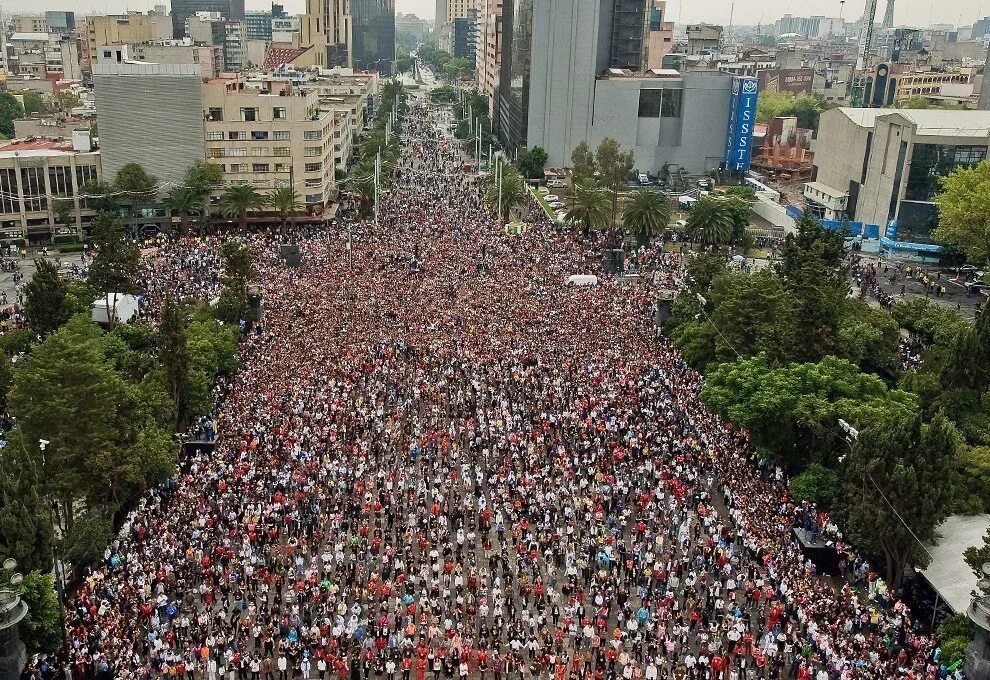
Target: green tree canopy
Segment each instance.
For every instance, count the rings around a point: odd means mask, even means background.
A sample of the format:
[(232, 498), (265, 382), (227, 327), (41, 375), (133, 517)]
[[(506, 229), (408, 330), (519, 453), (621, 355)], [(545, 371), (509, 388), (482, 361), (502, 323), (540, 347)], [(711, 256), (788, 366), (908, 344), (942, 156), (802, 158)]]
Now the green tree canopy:
[(14, 96), (8, 92), (0, 92), (0, 134), (3, 134), (8, 139), (13, 137), (15, 132), (13, 121), (24, 117), (24, 109)]
[(570, 223), (582, 225), (582, 233), (586, 237), (592, 229), (599, 229), (605, 227), (609, 222), (611, 200), (609, 192), (589, 182), (575, 184), (572, 188), (569, 205), (565, 215), (565, 220)]
[(237, 184), (226, 189), (220, 198), (220, 206), (221, 212), (225, 217), (237, 219), (242, 232), (246, 231), (248, 214), (262, 209), (266, 205), (265, 197), (249, 184)]
[(939, 223), (931, 235), (938, 243), (959, 248), (973, 264), (984, 265), (990, 263), (990, 162), (984, 161), (975, 167), (958, 169), (940, 179), (942, 191), (936, 198), (939, 214)]
[(672, 209), (665, 195), (657, 191), (645, 190), (640, 190), (633, 193), (631, 201), (626, 205), (623, 214), (623, 220), (626, 231), (635, 236), (640, 245), (647, 245), (651, 237), (661, 235), (669, 224), (673, 213)]
[(544, 176), (544, 169), (548, 160), (548, 155), (545, 149), (538, 146), (521, 153), (517, 159), (516, 164), (523, 176), (529, 179), (542, 179)]
[(497, 211), (499, 207), (499, 199), (501, 196), (501, 213), (504, 219), (508, 219), (513, 210), (526, 204), (528, 193), (524, 180), (518, 170), (507, 162), (499, 165), (501, 177), (501, 192), (499, 189), (497, 173), (491, 175), (485, 191), (485, 201)]
[(572, 168), (572, 176), (575, 183), (581, 180), (594, 180), (597, 170), (597, 166), (595, 156), (586, 141), (582, 141), (572, 152), (571, 158)]
[(735, 230), (735, 219), (730, 202), (711, 197), (705, 197), (697, 202), (688, 217), (687, 222), (687, 231), (694, 239), (706, 244), (727, 244), (732, 240)]
[(632, 176), (635, 163), (633, 150), (622, 152), (619, 142), (608, 136), (598, 146), (595, 156), (595, 162), (599, 175), (601, 186), (612, 193), (611, 202), (611, 225), (615, 226), (617, 212), (619, 192), (626, 188)]
[(71, 311), (67, 295), (67, 285), (60, 277), (54, 264), (45, 259), (36, 259), (34, 263), (36, 268), (35, 274), (25, 285), (24, 313), (32, 329), (41, 336), (46, 336), (68, 321)]

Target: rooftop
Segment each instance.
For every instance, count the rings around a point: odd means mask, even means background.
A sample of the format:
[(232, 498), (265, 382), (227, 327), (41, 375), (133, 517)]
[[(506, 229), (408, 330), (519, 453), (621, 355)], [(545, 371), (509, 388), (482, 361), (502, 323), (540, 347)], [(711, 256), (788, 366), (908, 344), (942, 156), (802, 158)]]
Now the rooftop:
[(73, 148), (72, 140), (64, 138), (43, 137), (29, 138), (12, 140), (0, 145), (0, 158), (8, 158), (15, 155), (42, 156), (64, 155), (77, 153)]
[(871, 128), (875, 126), (877, 118), (895, 115), (899, 116), (916, 126), (918, 135), (933, 136), (990, 137), (990, 111), (963, 110), (915, 109), (876, 108), (857, 108), (843, 107), (838, 109), (854, 123), (862, 127)]

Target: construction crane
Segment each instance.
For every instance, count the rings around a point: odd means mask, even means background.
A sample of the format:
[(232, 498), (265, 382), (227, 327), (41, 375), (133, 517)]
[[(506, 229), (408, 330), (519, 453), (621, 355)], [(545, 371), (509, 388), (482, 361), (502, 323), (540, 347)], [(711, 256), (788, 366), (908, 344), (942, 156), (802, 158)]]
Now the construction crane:
[(853, 107), (865, 106), (865, 92), (867, 83), (866, 70), (869, 64), (870, 50), (873, 38), (874, 25), (877, 8), (878, 0), (869, 0), (863, 17), (865, 24), (862, 31), (857, 61), (851, 98)]

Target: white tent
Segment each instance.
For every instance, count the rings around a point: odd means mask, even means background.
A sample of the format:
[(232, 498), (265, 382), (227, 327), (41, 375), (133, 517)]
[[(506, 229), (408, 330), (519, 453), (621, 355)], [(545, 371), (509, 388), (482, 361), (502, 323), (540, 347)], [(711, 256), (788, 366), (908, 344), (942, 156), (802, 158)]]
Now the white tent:
[(105, 298), (99, 298), (92, 304), (92, 321), (96, 323), (109, 324), (111, 317), (111, 309), (114, 321), (118, 323), (128, 323), (137, 318), (139, 307), (139, 302), (136, 296), (120, 293), (108, 293)]
[(596, 286), (599, 282), (598, 277), (594, 275), (573, 275), (567, 278), (567, 284), (571, 286)]

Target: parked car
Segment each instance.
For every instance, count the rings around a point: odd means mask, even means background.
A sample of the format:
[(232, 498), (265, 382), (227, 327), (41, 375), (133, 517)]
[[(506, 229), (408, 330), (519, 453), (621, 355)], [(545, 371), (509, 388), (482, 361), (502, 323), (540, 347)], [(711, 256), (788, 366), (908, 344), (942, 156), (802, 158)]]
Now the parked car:
[(711, 179), (707, 178), (702, 178), (697, 181), (697, 185), (700, 189), (709, 190), (713, 188), (713, 183)]
[(552, 188), (566, 188), (566, 181), (559, 179), (552, 179), (547, 182), (547, 187)]
[(544, 199), (548, 202), (555, 202), (560, 200), (559, 197), (553, 194), (545, 194)]
[(547, 204), (551, 207), (549, 208), (556, 210), (564, 208), (564, 204), (562, 202), (558, 201), (554, 201)]
[(645, 173), (639, 173), (637, 178), (640, 185), (643, 186), (647, 186), (651, 183), (648, 177)]

